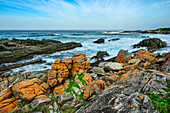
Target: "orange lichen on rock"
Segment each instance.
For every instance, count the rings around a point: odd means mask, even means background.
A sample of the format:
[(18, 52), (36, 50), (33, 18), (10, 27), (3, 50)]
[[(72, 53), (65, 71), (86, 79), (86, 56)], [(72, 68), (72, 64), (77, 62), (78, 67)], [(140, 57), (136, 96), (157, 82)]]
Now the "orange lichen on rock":
[(18, 103), (17, 99), (16, 101), (15, 98), (10, 98), (5, 100), (1, 102), (0, 103), (0, 113), (5, 113), (11, 111), (15, 108)]
[[(92, 82), (92, 78), (90, 74), (88, 73), (84, 73), (83, 72), (84, 76), (82, 79), (86, 82), (86, 86), (87, 85)], [(79, 75), (76, 75), (75, 78), (75, 82), (81, 84), (82, 86), (82, 82), (78, 79), (77, 79)]]
[(68, 79), (66, 80), (65, 80), (64, 84), (60, 84), (60, 85), (55, 87), (53, 91), (53, 94), (59, 96), (64, 92), (64, 90), (68, 88), (69, 79)]
[(97, 80), (99, 81), (94, 81), (88, 85), (85, 86), (83, 98), (86, 99), (93, 95), (94, 93), (98, 93), (103, 90), (105, 89), (105, 82), (101, 80)]
[(167, 53), (163, 55), (164, 58), (169, 59), (170, 57), (170, 53)]
[(133, 75), (132, 78), (136, 77), (136, 75), (137, 75), (141, 72), (137, 69), (133, 69), (135, 70), (130, 70), (125, 73), (126, 74), (121, 75), (121, 78), (116, 82), (123, 82), (125, 78), (126, 78), (131, 75)]
[(60, 59), (56, 60), (52, 66), (52, 67), (48, 75), (48, 84), (53, 87), (59, 84), (61, 84), (62, 81), (69, 76), (70, 72), (68, 71), (71, 69), (72, 65), (72, 60), (68, 58), (67, 59), (63, 59), (63, 60)]
[(11, 89), (4, 89), (4, 90), (0, 92), (0, 102), (8, 98), (12, 95)]
[(21, 82), (17, 83), (14, 86), (13, 84), (12, 90), (14, 94), (14, 95), (17, 99), (21, 99), (25, 101), (30, 101), (34, 99), (35, 97), (40, 95), (47, 94), (49, 91), (49, 85), (47, 83), (41, 82), (43, 81), (36, 79), (38, 78), (35, 78), (31, 80), (25, 80)]
[(142, 49), (138, 51), (135, 56), (135, 59), (144, 60), (146, 60), (150, 62), (154, 62), (156, 58), (157, 55), (154, 53), (151, 54)]
[(72, 76), (73, 76), (77, 73), (81, 74), (85, 72), (83, 71), (88, 68), (90, 66), (90, 62), (86, 60), (88, 59), (87, 58), (86, 55), (81, 53), (78, 53), (72, 56), (73, 64), (72, 70), (71, 73), (72, 71)]
[(129, 54), (127, 49), (126, 51), (122, 49), (121, 49), (118, 54), (115, 60), (115, 61), (120, 63), (124, 63), (128, 62), (131, 58), (132, 56), (130, 52)]

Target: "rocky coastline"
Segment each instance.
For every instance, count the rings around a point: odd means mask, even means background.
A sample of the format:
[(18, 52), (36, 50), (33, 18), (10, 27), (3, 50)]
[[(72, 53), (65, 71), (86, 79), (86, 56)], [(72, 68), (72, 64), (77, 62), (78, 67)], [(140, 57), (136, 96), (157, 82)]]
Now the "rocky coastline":
[(139, 30), (129, 31), (124, 31), (120, 33), (147, 33), (160, 34), (170, 34), (170, 28), (158, 28), (160, 29), (152, 30), (147, 30), (143, 31)]
[(81, 43), (77, 43), (73, 42), (63, 43), (59, 41), (51, 40), (47, 39), (39, 40), (26, 39), (28, 40), (17, 39), (13, 38), (12, 40), (6, 39), (0, 39), (0, 52), (0, 64), (5, 63), (16, 62), (22, 60), (31, 58), (35, 55), (46, 54), (50, 54), (56, 52), (67, 50), (73, 49), (77, 47), (82, 47)]
[(102, 58), (109, 55), (105, 52), (100, 52), (94, 57), (97, 61), (94, 63), (90, 63), (87, 59), (86, 54), (78, 53), (72, 56), (72, 58), (58, 59), (54, 62), (50, 70), (39, 71), (23, 73), (24, 74), (15, 75), (1, 74), (0, 79), (0, 112), (3, 113), (9, 112), (13, 113), (24, 112), (29, 113), (27, 112), (53, 113), (58, 112), (63, 113), (67, 112), (68, 113), (102, 113), (100, 112), (106, 113), (110, 112), (114, 113), (121, 112), (141, 112), (156, 113), (161, 112), (161, 113), (169, 111), (169, 108), (166, 101), (162, 108), (157, 106), (154, 102), (152, 96), (156, 95), (160, 98), (169, 98), (170, 78), (170, 53), (166, 53), (162, 55), (154, 53), (151, 53), (145, 50), (141, 49), (136, 52), (134, 56), (126, 50), (120, 50), (116, 57), (106, 60)]

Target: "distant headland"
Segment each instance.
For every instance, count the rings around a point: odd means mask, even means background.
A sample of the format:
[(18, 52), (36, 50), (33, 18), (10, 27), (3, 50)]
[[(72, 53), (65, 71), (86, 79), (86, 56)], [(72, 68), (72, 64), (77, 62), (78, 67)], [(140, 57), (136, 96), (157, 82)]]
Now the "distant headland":
[(148, 33), (161, 34), (170, 34), (170, 28), (158, 28), (160, 29), (150, 30), (143, 30), (145, 31), (140, 30), (128, 31), (124, 31), (121, 33), (129, 33), (133, 32), (140, 33)]

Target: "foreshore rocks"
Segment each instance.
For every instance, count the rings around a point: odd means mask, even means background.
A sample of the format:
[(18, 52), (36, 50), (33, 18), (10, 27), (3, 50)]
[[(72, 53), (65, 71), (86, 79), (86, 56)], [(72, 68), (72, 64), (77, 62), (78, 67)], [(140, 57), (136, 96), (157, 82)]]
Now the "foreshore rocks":
[(19, 61), (25, 59), (31, 58), (35, 55), (44, 54), (48, 54), (60, 51), (62, 51), (76, 48), (77, 47), (82, 47), (81, 43), (70, 42), (68, 43), (63, 43), (59, 41), (51, 40), (47, 39), (39, 40), (35, 40), (29, 39), (25, 40), (17, 39), (13, 38), (12, 40), (6, 39), (0, 39), (0, 48), (1, 52), (0, 53), (0, 64), (2, 63), (6, 63)]
[[(154, 53), (151, 53), (145, 50), (141, 49), (132, 57), (131, 53), (126, 50), (120, 50), (116, 57), (109, 61), (101, 61), (95, 66), (91, 65), (87, 58), (85, 54), (79, 53), (72, 56), (72, 58), (58, 59), (55, 61), (50, 70), (48, 70), (37, 72), (31, 72), (25, 73), (18, 75), (14, 75), (10, 76), (4, 74), (0, 76), (0, 112), (4, 113), (9, 112), (16, 112), (27, 111), (34, 112), (35, 108), (39, 112), (44, 112), (45, 109), (47, 113), (48, 112), (53, 112), (57, 111), (66, 112), (87, 113), (99, 113), (103, 112), (106, 113), (111, 112), (115, 113), (124, 112), (130, 113), (131, 112), (141, 112), (158, 113), (158, 110), (155, 108), (151, 99), (147, 94), (149, 92), (159, 94), (161, 91), (164, 97), (168, 92), (167, 92), (161, 88), (165, 87), (169, 87), (168, 82), (170, 79), (170, 52), (162, 55)], [(38, 110), (43, 107), (43, 111)]]
[(148, 38), (150, 39), (145, 39), (141, 41), (137, 44), (133, 45), (133, 48), (146, 47), (147, 47), (147, 48), (149, 52), (152, 52), (157, 51), (155, 50), (161, 48), (166, 47), (167, 43), (166, 45), (166, 42), (164, 42), (158, 38)]

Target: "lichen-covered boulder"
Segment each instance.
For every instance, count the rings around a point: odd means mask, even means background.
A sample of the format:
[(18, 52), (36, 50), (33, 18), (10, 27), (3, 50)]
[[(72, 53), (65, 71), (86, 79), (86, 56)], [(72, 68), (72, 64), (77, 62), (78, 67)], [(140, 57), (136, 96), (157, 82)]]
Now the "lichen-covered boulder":
[(129, 51), (127, 49), (126, 51), (121, 49), (118, 54), (115, 60), (117, 62), (122, 63), (126, 63), (130, 60), (132, 56), (131, 53), (127, 52)]
[(72, 59), (67, 58), (67, 59), (60, 60), (62, 59), (60, 59), (56, 60), (52, 66), (52, 67), (48, 75), (48, 84), (53, 87), (59, 84), (61, 84), (61, 83), (64, 79), (68, 78), (68, 77), (70, 73), (69, 71), (72, 67)]
[(68, 88), (69, 80), (68, 78), (67, 80), (65, 80), (64, 84), (61, 84), (55, 87), (53, 91), (53, 94), (56, 96), (61, 96), (61, 95), (64, 91), (64, 90)]
[(72, 71), (72, 75), (73, 77), (76, 73), (80, 74), (84, 73), (84, 70), (88, 68), (90, 66), (90, 62), (86, 60), (88, 59), (87, 58), (86, 55), (81, 53), (78, 53), (72, 56), (73, 63), (73, 67), (71, 73)]
[(154, 53), (150, 53), (145, 51), (145, 50), (142, 49), (138, 51), (135, 56), (135, 59), (142, 60), (146, 60), (150, 62), (153, 62), (154, 63), (156, 59), (156, 56), (158, 56)]
[(12, 90), (14, 94), (14, 95), (17, 99), (21, 99), (25, 101), (31, 101), (37, 96), (46, 94), (50, 91), (49, 89), (49, 85), (47, 83), (43, 82), (42, 81), (37, 79), (38, 78), (35, 78), (31, 80), (25, 80), (21, 82), (17, 83), (14, 86), (13, 84)]
[(0, 113), (5, 113), (11, 111), (15, 108), (18, 103), (17, 99), (16, 101), (14, 97), (7, 99), (0, 102)]
[(83, 98), (86, 99), (87, 99), (91, 96), (96, 93), (98, 93), (103, 90), (105, 89), (105, 82), (101, 80), (97, 80), (99, 81), (94, 81), (91, 83), (85, 86)]

